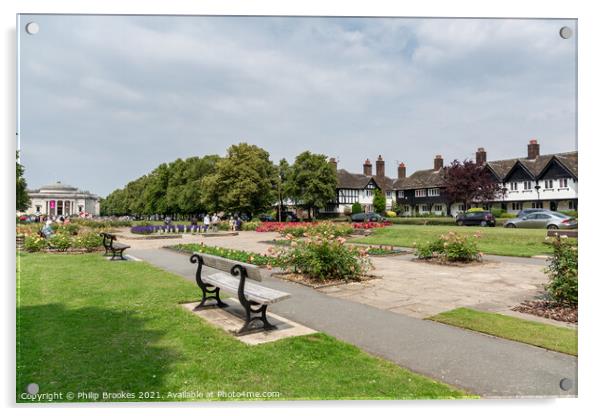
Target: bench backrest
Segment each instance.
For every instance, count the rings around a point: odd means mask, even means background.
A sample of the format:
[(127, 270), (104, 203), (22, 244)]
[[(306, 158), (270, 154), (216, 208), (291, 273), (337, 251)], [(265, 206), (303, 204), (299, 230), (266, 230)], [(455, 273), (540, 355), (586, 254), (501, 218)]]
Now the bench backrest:
[(250, 264), (232, 260), (221, 257), (208, 254), (195, 252), (194, 254), (200, 255), (203, 260), (203, 265), (209, 267), (213, 268), (230, 273), (234, 265), (239, 265), (245, 268), (247, 273), (247, 277), (254, 280), (258, 281), (262, 281), (260, 268), (258, 266)]
[(112, 247), (113, 241), (113, 240), (117, 240), (116, 239), (115, 235), (109, 233), (103, 232), (99, 234), (102, 236), (103, 236), (103, 246), (108, 247)]

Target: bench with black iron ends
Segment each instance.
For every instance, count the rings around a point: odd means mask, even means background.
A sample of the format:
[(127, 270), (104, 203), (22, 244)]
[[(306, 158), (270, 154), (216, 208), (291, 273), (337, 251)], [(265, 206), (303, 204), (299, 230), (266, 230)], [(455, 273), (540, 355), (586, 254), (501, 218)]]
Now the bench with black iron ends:
[[(238, 294), (239, 303), (244, 307), (246, 317), (244, 325), (236, 334), (238, 336), (260, 331), (278, 329), (268, 321), (266, 315), (268, 305), (290, 298), (290, 294), (262, 286), (252, 282), (248, 282), (247, 279), (258, 281), (262, 280), (259, 267), (250, 264), (234, 261), (221, 257), (200, 253), (194, 253), (190, 258), (190, 262), (198, 264), (196, 272), (196, 281), (202, 292), (202, 300), (195, 310), (211, 307), (224, 307), (229, 306), (220, 299), (220, 290)], [(201, 278), (202, 266), (213, 268), (221, 271)], [(216, 303), (209, 305), (205, 305), (208, 299), (214, 299)], [(262, 326), (252, 325), (260, 320)]]
[(123, 256), (123, 251), (131, 247), (128, 245), (116, 242), (116, 236), (109, 233), (104, 232), (99, 234), (103, 237), (103, 245), (105, 249), (104, 256), (108, 255), (110, 250), (112, 254), (111, 260), (114, 260), (118, 255), (121, 260), (127, 260)]

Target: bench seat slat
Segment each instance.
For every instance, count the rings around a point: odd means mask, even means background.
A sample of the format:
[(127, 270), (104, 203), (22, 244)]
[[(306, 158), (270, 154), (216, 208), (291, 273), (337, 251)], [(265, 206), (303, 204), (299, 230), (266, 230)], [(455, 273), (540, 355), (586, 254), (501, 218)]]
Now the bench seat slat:
[(195, 253), (203, 258), (203, 262), (206, 266), (226, 272), (230, 272), (231, 268), (236, 264), (238, 264), (242, 266), (246, 269), (248, 278), (258, 281), (262, 280), (260, 268), (258, 266), (246, 263), (231, 260), (218, 256), (203, 253), (195, 252)]
[(115, 243), (115, 241), (112, 245), (113, 248), (118, 249), (123, 249), (130, 248), (130, 246), (125, 244), (119, 243)]
[[(254, 301), (260, 304), (270, 304), (275, 303), (290, 297), (290, 294), (255, 284), (247, 280), (245, 283), (245, 295), (249, 300)], [(239, 279), (228, 274), (219, 272), (203, 277), (204, 281), (209, 284), (215, 286), (232, 293), (237, 293), (240, 281)]]

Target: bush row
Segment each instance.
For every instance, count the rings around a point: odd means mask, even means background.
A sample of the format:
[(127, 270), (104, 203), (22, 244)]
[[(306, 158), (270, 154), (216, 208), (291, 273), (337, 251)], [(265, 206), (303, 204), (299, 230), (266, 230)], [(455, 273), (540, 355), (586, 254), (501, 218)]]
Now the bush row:
[(58, 232), (47, 238), (43, 238), (36, 234), (31, 234), (25, 237), (23, 248), (27, 251), (32, 252), (37, 252), (46, 249), (52, 249), (60, 251), (66, 251), (71, 248), (83, 249), (87, 251), (92, 251), (102, 246), (102, 238), (97, 232), (84, 232), (76, 235), (72, 235), (66, 232)]

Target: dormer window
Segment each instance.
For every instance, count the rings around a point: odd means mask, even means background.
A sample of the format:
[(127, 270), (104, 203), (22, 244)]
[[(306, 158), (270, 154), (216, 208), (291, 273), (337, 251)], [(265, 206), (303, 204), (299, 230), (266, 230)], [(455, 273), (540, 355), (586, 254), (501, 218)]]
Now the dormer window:
[(563, 178), (559, 179), (559, 188), (568, 188), (568, 179), (566, 178)]
[(544, 181), (544, 185), (545, 189), (552, 189), (554, 184), (554, 181), (551, 179), (547, 179)]
[(523, 184), (523, 189), (526, 190), (530, 190), (532, 189), (532, 185), (531, 181), (524, 181)]
[(416, 190), (415, 191), (415, 197), (426, 197), (427, 195), (427, 190), (425, 189), (418, 189)]

